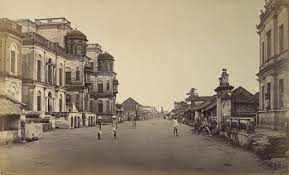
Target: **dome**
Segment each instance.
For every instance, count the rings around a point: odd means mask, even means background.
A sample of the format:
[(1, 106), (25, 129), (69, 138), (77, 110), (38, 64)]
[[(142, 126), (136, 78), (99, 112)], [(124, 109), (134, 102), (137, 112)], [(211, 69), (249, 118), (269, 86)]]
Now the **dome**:
[(86, 35), (85, 35), (80, 31), (76, 29), (74, 30), (73, 30), (67, 33), (65, 37), (67, 38), (71, 38), (84, 39), (86, 40)]
[(113, 60), (113, 56), (107, 52), (105, 52), (101, 54), (97, 57), (100, 59), (109, 59)]

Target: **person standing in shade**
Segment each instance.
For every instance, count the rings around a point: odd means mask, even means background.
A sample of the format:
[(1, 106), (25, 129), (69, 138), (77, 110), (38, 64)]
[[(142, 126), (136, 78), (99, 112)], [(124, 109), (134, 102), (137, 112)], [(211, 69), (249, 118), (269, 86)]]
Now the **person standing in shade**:
[(21, 142), (24, 143), (26, 142), (26, 136), (25, 129), (25, 125), (26, 125), (24, 120), (20, 120), (20, 128), (21, 138)]
[(173, 132), (174, 136), (178, 136), (178, 128), (179, 124), (178, 123), (177, 118), (176, 116), (173, 120)]
[(99, 116), (97, 121), (98, 131), (98, 140), (101, 140), (102, 130), (101, 116), (100, 118)]
[(112, 126), (114, 138), (116, 139), (117, 136), (118, 122), (116, 119), (116, 116), (113, 116), (112, 121)]

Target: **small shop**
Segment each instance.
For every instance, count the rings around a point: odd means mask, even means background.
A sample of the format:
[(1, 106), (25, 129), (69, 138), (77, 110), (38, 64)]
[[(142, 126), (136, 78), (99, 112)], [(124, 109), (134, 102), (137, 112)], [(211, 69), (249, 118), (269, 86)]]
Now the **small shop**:
[(0, 140), (0, 144), (5, 144), (14, 142), (18, 141), (21, 136), (20, 127), (20, 122), (22, 114), (23, 114), (22, 111), (25, 105), (22, 103), (13, 98), (6, 95), (0, 93)]

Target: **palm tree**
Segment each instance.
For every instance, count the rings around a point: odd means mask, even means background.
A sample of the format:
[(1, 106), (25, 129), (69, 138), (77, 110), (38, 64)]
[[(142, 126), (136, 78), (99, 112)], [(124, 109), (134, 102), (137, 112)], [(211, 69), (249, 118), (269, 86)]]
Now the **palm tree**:
[(185, 95), (189, 96), (185, 99), (186, 102), (190, 102), (192, 106), (195, 105), (194, 100), (199, 97), (197, 93), (196, 94), (196, 89), (195, 88), (191, 88), (190, 92), (189, 92)]

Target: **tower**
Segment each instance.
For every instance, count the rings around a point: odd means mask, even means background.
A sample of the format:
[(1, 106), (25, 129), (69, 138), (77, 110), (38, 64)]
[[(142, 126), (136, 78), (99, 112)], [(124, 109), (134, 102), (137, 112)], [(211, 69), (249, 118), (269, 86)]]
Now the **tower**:
[(226, 69), (223, 69), (222, 72), (221, 76), (219, 79), (219, 88), (218, 86), (215, 90), (217, 93), (217, 122), (219, 127), (222, 122), (225, 117), (230, 117), (231, 115), (231, 91), (234, 87), (229, 84), (229, 74), (228, 74)]
[(96, 75), (97, 89), (97, 95), (98, 109), (97, 114), (98, 116), (102, 116), (108, 121), (110, 121), (112, 116), (116, 113), (115, 109), (115, 105), (116, 95), (118, 92), (118, 88), (117, 90), (118, 84), (119, 84), (117, 79), (116, 78), (116, 74), (114, 71), (114, 59), (112, 55), (106, 52), (102, 53), (102, 54), (98, 55), (98, 67)]
[(88, 65), (89, 61), (86, 56), (86, 49), (87, 45), (86, 44), (87, 40), (86, 36), (80, 31), (76, 29), (67, 33), (64, 38), (65, 45), (66, 59), (67, 57), (66, 64), (66, 88), (69, 93), (67, 97), (66, 102), (70, 109), (75, 103), (75, 106), (79, 112), (83, 112), (88, 111), (88, 104), (89, 100), (88, 89), (90, 84), (86, 82), (90, 80), (91, 71), (87, 71), (86, 66)]

